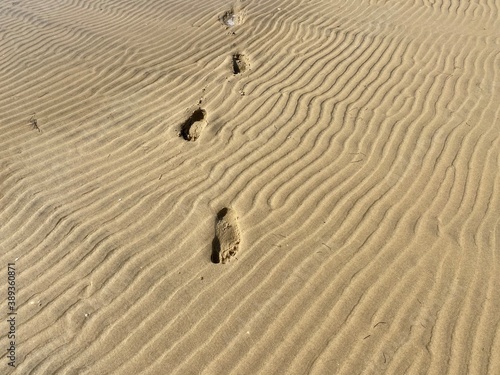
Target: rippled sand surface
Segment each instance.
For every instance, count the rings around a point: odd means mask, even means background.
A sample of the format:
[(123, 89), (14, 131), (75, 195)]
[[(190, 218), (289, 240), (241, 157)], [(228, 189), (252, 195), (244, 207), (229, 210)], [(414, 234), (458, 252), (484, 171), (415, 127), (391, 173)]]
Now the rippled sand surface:
[[(2, 3), (0, 11), (0, 265), (3, 269), (1, 311), (7, 312), (7, 263), (14, 262), (17, 274), (16, 369), (9, 367), (4, 349), (0, 372), (22, 374), (240, 374), (500, 374), (500, 5), (499, 1), (418, 0), (400, 1), (280, 0), (226, 1), (136, 0), (21, 0)], [(7, 323), (2, 322), (1, 348), (8, 348)]]

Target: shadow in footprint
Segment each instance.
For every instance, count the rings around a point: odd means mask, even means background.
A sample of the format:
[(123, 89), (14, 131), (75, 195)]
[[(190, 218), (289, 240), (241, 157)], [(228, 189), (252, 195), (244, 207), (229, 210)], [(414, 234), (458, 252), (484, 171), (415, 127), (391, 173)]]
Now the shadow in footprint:
[(182, 136), (185, 140), (190, 141), (196, 141), (201, 134), (202, 130), (206, 127), (207, 123), (206, 118), (206, 110), (199, 108), (193, 112), (193, 113), (181, 126), (180, 136)]
[(221, 250), (220, 242), (218, 238), (216, 237), (215, 237), (212, 242), (212, 250), (211, 261), (216, 264), (220, 263), (219, 255)]

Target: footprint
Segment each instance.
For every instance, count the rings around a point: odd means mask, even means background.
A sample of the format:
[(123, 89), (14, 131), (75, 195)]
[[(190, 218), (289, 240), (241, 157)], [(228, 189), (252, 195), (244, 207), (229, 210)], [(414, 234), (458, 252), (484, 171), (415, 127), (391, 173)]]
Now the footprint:
[(243, 73), (247, 70), (248, 62), (247, 58), (243, 54), (237, 53), (232, 56), (232, 66), (233, 74), (235, 75)]
[(224, 208), (218, 212), (215, 225), (215, 237), (212, 244), (212, 263), (224, 263), (229, 262), (231, 258), (235, 256), (239, 249), (241, 238), (239, 227), (237, 221), (237, 216), (234, 210), (230, 208)]
[(199, 108), (193, 112), (193, 113), (185, 122), (181, 127), (180, 137), (181, 135), (185, 140), (190, 141), (196, 141), (200, 137), (202, 130), (206, 127), (207, 123), (206, 118), (206, 110)]
[(242, 18), (240, 14), (236, 12), (234, 8), (231, 8), (231, 10), (227, 11), (219, 18), (222, 23), (223, 24), (229, 28), (238, 25), (242, 23)]

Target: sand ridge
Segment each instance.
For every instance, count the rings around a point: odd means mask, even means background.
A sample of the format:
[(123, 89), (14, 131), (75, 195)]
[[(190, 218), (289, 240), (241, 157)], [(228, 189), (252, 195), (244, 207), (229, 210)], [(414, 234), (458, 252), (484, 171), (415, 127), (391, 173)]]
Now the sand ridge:
[[(0, 265), (15, 261), (19, 273), (17, 366), (15, 374), (422, 374), (500, 374), (499, 277), (500, 221), (499, 91), (498, 2), (488, 0), (480, 2), (444, 1), (259, 1), (106, 1), (96, 2), (35, 0), (5, 3), (0, 11), (0, 132)], [(223, 206), (237, 211), (238, 254), (226, 264), (213, 264), (213, 239), (225, 237), (218, 230)], [(5, 352), (0, 365), (7, 370)]]

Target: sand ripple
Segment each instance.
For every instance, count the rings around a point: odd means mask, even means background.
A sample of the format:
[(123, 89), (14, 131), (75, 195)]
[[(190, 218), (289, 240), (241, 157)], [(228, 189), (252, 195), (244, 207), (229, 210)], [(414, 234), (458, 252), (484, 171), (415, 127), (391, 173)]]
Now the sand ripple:
[[(18, 259), (18, 374), (500, 374), (500, 174), (500, 125), (499, 2), (492, 0), (479, 2), (449, 1), (236, 1), (59, 1), (7, 2), (0, 11), (0, 266)], [(214, 218), (221, 206), (237, 210), (242, 251), (228, 264), (211, 263)], [(203, 127), (192, 129), (194, 143), (183, 140), (183, 123), (203, 107)], [(229, 25), (221, 21), (227, 13), (236, 21)]]

